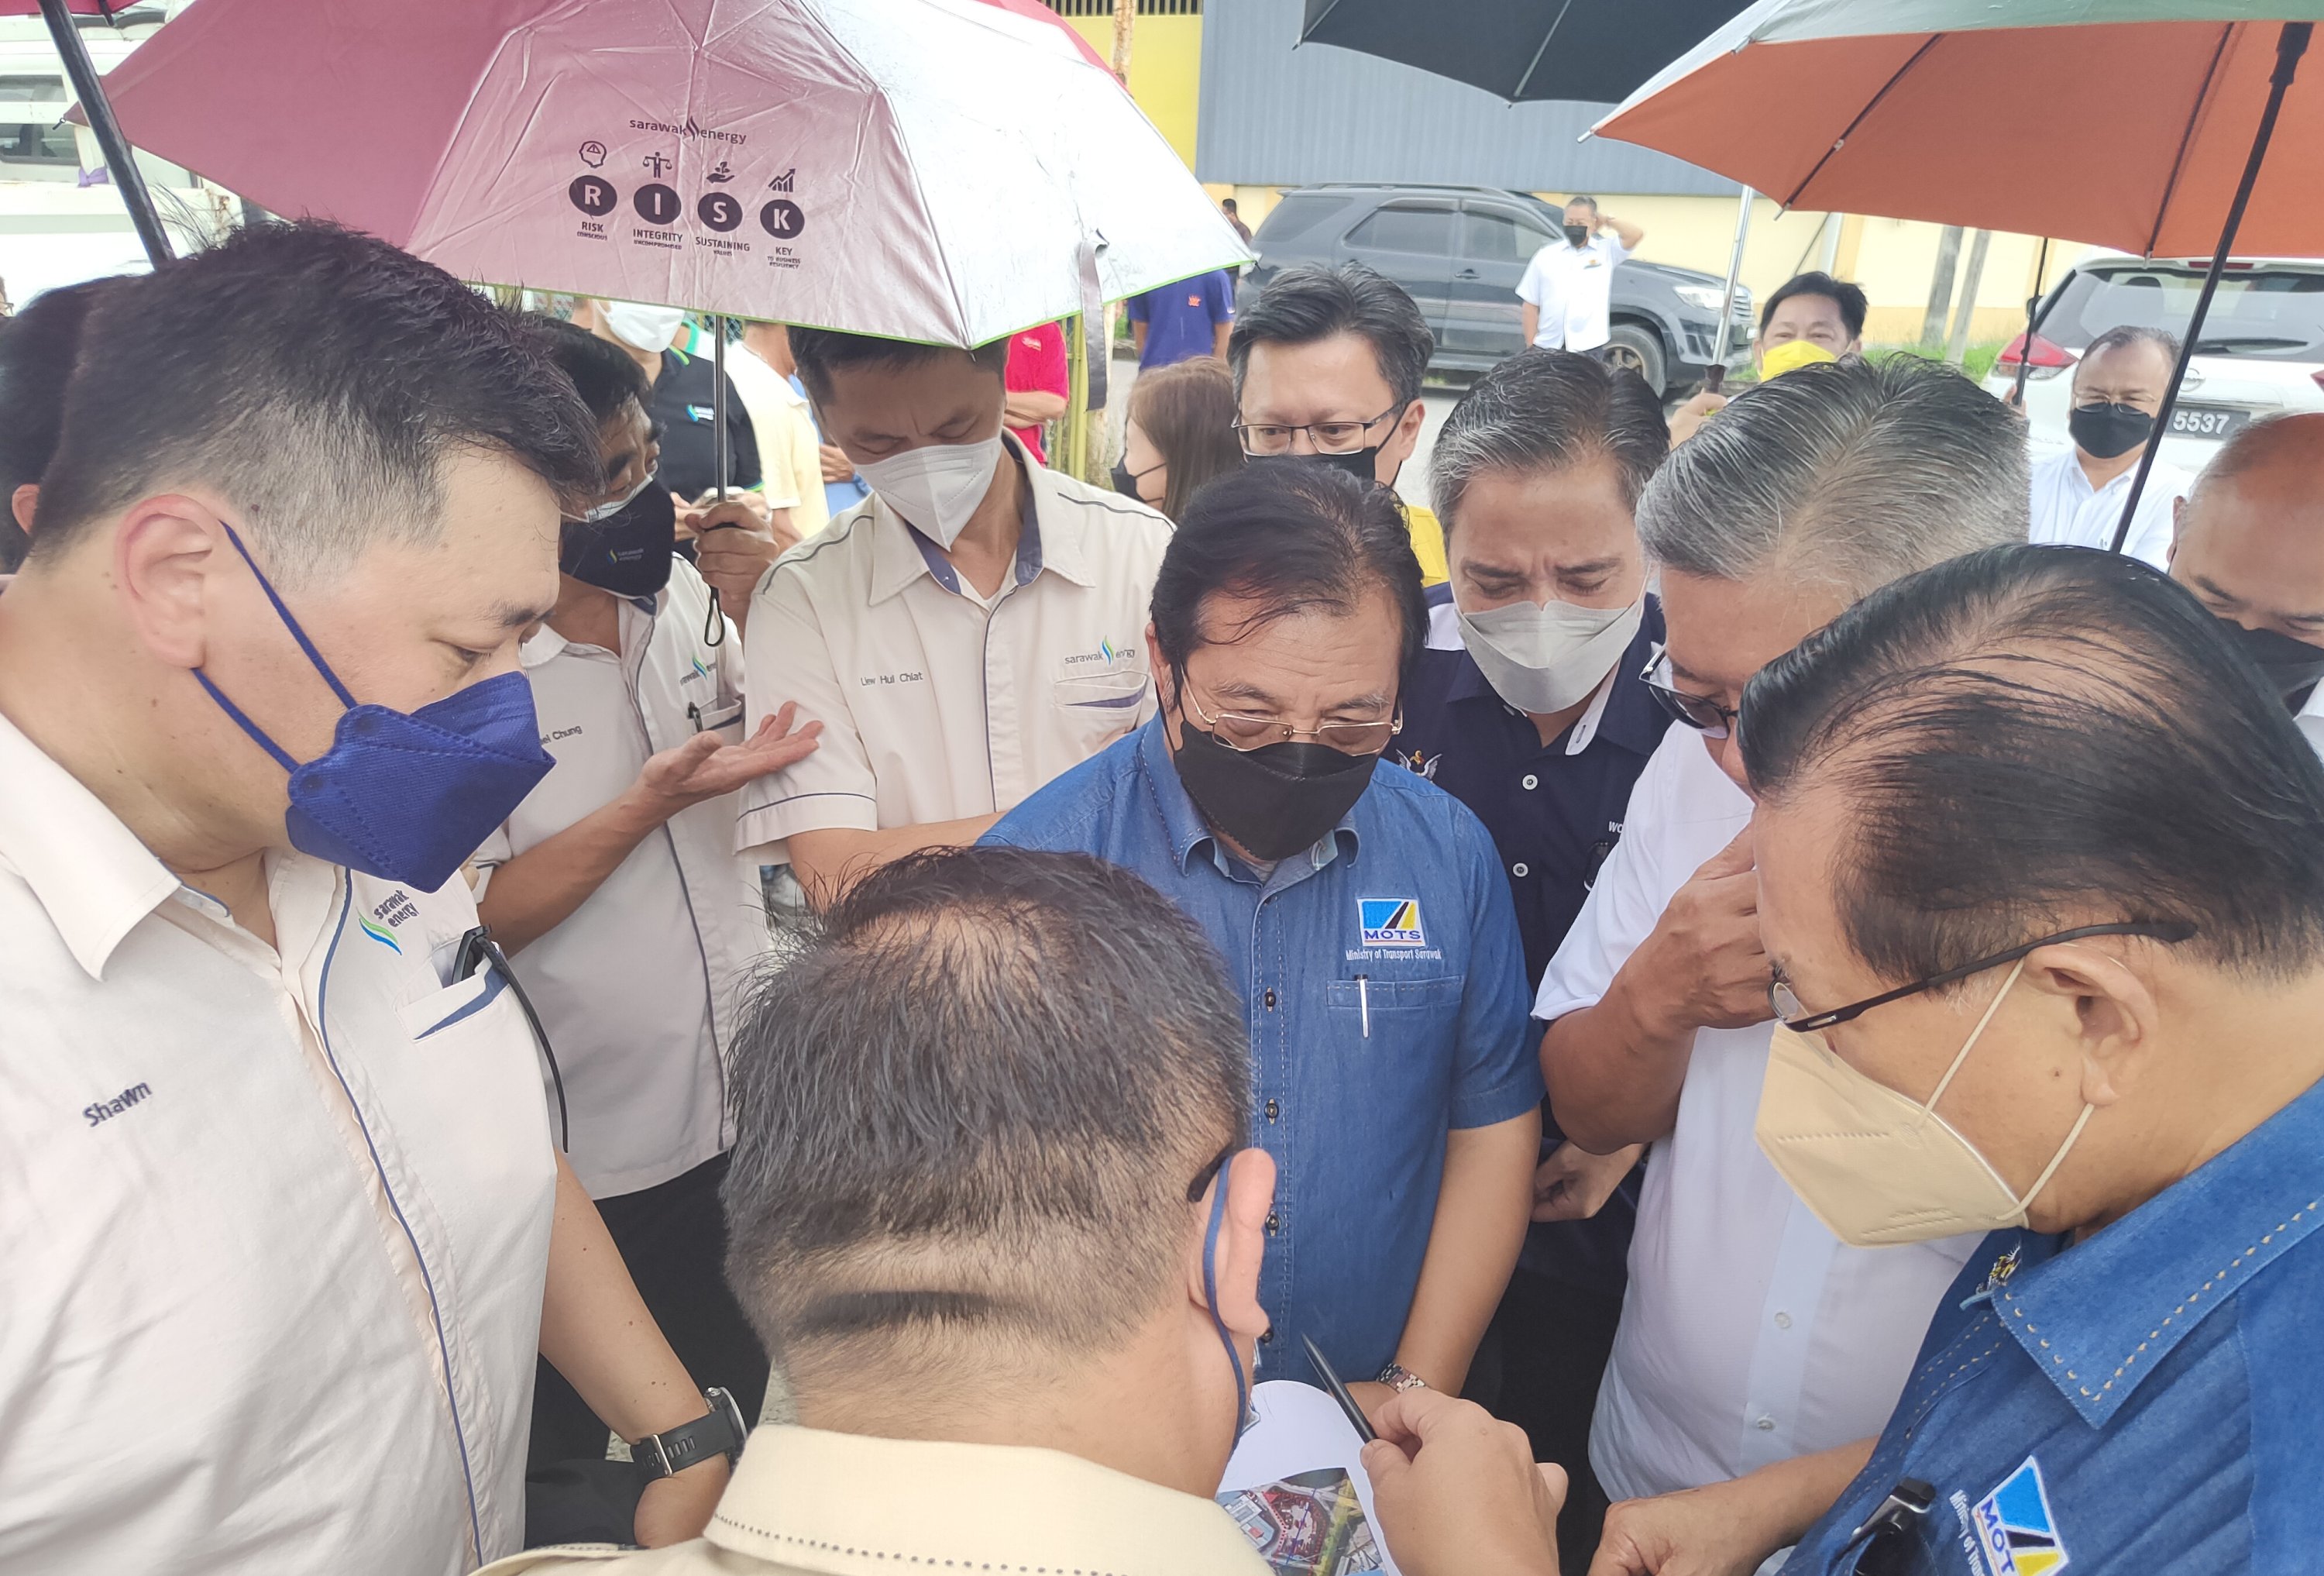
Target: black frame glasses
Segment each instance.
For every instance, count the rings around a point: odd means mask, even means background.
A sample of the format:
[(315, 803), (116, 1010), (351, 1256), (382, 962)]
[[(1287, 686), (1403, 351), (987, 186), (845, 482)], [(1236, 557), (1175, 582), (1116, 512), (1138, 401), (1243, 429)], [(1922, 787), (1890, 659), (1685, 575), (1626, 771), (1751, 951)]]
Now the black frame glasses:
[(2079, 927), (2041, 937), (1837, 1009), (1806, 1014), (1788, 982), (1777, 977), (1769, 982), (1769, 1002), (1775, 1017), (1787, 1029), (1800, 1033), (1812, 1033), (1853, 1020), (1874, 1008), (1964, 979), (1978, 972), (2022, 959), (2043, 946), (2100, 935), (2139, 935), (2174, 945), (2192, 938), (2199, 927), (2186, 921), (2116, 922)]
[(1729, 737), (1740, 713), (1711, 698), (1682, 690), (1656, 675), (1668, 669), (1667, 646), (1658, 641), (1652, 646), (1650, 659), (1639, 675), (1641, 682), (1673, 718), (1716, 740)]
[[(1360, 422), (1332, 421), (1300, 424), (1234, 422), (1231, 426), (1246, 457), (1276, 457), (1292, 453), (1291, 444), (1296, 434), (1306, 432), (1316, 454), (1350, 454), (1360, 452), (1371, 429), (1403, 413), (1412, 401), (1401, 401), (1377, 417)], [(1327, 447), (1318, 428), (1351, 426), (1355, 441), (1349, 448), (1337, 449)], [(1258, 429), (1282, 433), (1282, 447), (1259, 450), (1250, 447), (1250, 433)]]

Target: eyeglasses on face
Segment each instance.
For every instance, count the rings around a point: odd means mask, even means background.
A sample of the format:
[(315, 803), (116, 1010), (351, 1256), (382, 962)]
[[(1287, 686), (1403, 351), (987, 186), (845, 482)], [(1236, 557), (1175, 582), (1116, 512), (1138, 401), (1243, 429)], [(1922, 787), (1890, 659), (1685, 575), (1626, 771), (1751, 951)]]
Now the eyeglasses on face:
[(1329, 454), (1354, 453), (1362, 447), (1370, 429), (1401, 414), (1409, 401), (1400, 401), (1383, 413), (1367, 421), (1342, 420), (1294, 425), (1236, 422), (1232, 427), (1245, 456), (1279, 456), (1290, 452), (1295, 434), (1306, 433), (1315, 452)]
[(1211, 714), (1190, 692), (1182, 672), (1177, 677), (1178, 694), (1206, 732), (1229, 748), (1240, 753), (1306, 737), (1351, 756), (1380, 753), (1402, 726), (1400, 711), (1388, 721), (1325, 723), (1314, 729), (1298, 729), (1274, 718), (1227, 712)]
[(609, 498), (568, 519), (586, 523), (600, 523), (619, 513), (655, 482), (658, 476), (658, 465), (649, 470), (628, 492), (616, 498)]
[(2052, 934), (1839, 1009), (1809, 1014), (1788, 982), (1777, 976), (1769, 982), (1769, 1001), (1775, 1017), (1787, 1028), (1799, 1033), (1812, 1033), (1854, 1020), (1874, 1008), (1964, 979), (1987, 970), (2015, 962), (2044, 946), (2098, 935), (2128, 935), (2147, 937), (2169, 944), (2182, 943), (2197, 934), (2197, 926), (2182, 921), (2112, 923), (2079, 927)]
[(1642, 683), (1673, 718), (1715, 739), (1729, 738), (1739, 714), (1714, 699), (1677, 688), (1673, 681), (1672, 665), (1665, 646), (1659, 642), (1654, 645), (1649, 661), (1640, 675)]

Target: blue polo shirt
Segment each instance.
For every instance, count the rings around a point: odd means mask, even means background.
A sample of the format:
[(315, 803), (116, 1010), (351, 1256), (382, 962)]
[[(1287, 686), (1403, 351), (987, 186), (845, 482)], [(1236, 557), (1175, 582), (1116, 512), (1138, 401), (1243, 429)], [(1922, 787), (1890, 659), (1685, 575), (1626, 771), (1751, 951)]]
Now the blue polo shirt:
[(1395, 1357), (1433, 1227), (1448, 1129), (1484, 1127), (1525, 1115), (1543, 1094), (1515, 916), (1489, 836), (1471, 813), (1420, 778), (1383, 762), (1357, 804), (1328, 835), (1260, 877), (1217, 842), (1179, 781), (1160, 717), (1024, 800), (983, 841), (1095, 854), (1137, 872), (1176, 901), (1216, 945), (1243, 1000), (1254, 1074), (1253, 1142), (1271, 1154), (1279, 1173), (1260, 1289), (1273, 1328), (1261, 1350), (1262, 1377), (1316, 1380), (1298, 1337), (1312, 1335), (1343, 1378), (1370, 1378)]
[[(1390, 747), (1389, 758), (1426, 777), (1475, 811), (1490, 834), (1514, 899), (1528, 981), (1536, 984), (1577, 916), (1598, 870), (1619, 839), (1631, 789), (1672, 721), (1646, 689), (1641, 676), (1665, 629), (1659, 603), (1649, 596), (1639, 631), (1618, 661), (1604, 705), (1593, 716), (1588, 712), (1546, 746), (1530, 719), (1503, 701), (1462, 645), (1449, 606), (1433, 616), (1432, 645), (1422, 652), (1402, 691), (1405, 725)], [(1621, 1295), (1641, 1183), (1635, 1169), (1594, 1217), (1585, 1221), (1537, 1223), (1530, 1228), (1520, 1264), (1526, 1271), (1609, 1295)], [(1544, 1157), (1563, 1140), (1551, 1112), (1545, 1112)]]
[(1148, 339), (1139, 363), (1141, 370), (1166, 366), (1213, 353), (1216, 326), (1231, 322), (1234, 315), (1232, 280), (1225, 271), (1214, 271), (1128, 298), (1127, 309), (1130, 320), (1148, 324)]
[(1905, 1570), (1986, 1576), (2044, 1576), (2068, 1566), (2092, 1571), (2314, 1572), (2324, 1570), (2324, 1346), (2316, 1323), (2324, 1295), (2324, 1083), (2316, 1085), (2195, 1173), (2079, 1243), (2015, 1230), (1993, 1234), (1939, 1307), (1915, 1370), (1866, 1470), (1800, 1544), (1786, 1576), (1853, 1571), (1859, 1553), (1848, 1541), (1901, 1478), (1932, 1485), (1934, 1506), (1913, 1525)]

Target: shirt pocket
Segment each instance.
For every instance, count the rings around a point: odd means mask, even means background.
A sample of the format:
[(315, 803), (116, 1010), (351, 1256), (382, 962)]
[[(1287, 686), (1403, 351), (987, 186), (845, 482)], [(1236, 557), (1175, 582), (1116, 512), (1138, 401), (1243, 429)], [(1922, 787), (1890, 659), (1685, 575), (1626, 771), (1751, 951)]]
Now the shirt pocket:
[(1362, 974), (1327, 982), (1325, 1000), (1334, 1041), (1388, 1049), (1407, 1046), (1447, 1043), (1458, 1021), (1464, 993), (1465, 975), (1391, 978)]
[(1084, 758), (1133, 731), (1139, 722), (1150, 687), (1149, 676), (1142, 669), (1123, 668), (1068, 677), (1053, 681), (1052, 697), (1062, 731)]

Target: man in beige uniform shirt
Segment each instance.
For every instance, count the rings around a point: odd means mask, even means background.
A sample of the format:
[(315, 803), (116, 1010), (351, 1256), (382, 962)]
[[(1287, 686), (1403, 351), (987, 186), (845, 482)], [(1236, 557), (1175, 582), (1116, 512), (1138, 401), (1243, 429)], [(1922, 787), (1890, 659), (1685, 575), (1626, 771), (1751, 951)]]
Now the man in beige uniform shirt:
[(798, 327), (788, 340), (825, 433), (845, 451), (874, 493), (775, 564), (753, 596), (747, 654), (749, 726), (796, 701), (800, 722), (825, 725), (816, 754), (744, 789), (736, 847), (792, 868), (811, 900), (821, 904), (869, 868), (916, 848), (971, 843), (1022, 798), (1144, 722), (1155, 705), (1142, 631), (1169, 524), (1151, 508), (1038, 465), (1002, 429), (1007, 339), (969, 352)]
[[(1275, 1175), (1271, 1157), (1247, 1143), (1250, 1077), (1240, 1007), (1199, 927), (1131, 872), (1084, 855), (982, 847), (908, 856), (865, 878), (827, 914), (824, 933), (759, 995), (733, 1051), (737, 1137), (727, 1190), (730, 1279), (791, 1380), (803, 1425), (760, 1427), (704, 1540), (660, 1553), (546, 1551), (493, 1566), (492, 1576), (727, 1576), (956, 1570), (1148, 1576), (1265, 1576), (1268, 1567), (1213, 1496), (1239, 1432), (1266, 1313), (1257, 1299)], [(1523, 1433), (1450, 1396), (1413, 1390), (1384, 1403), (1364, 1459), (1386, 1542), (1406, 1576), (1555, 1576), (1553, 1522), (1563, 1474), (1532, 1465)], [(1091, 1024), (1105, 1024), (1106, 1056), (1091, 1055)]]

